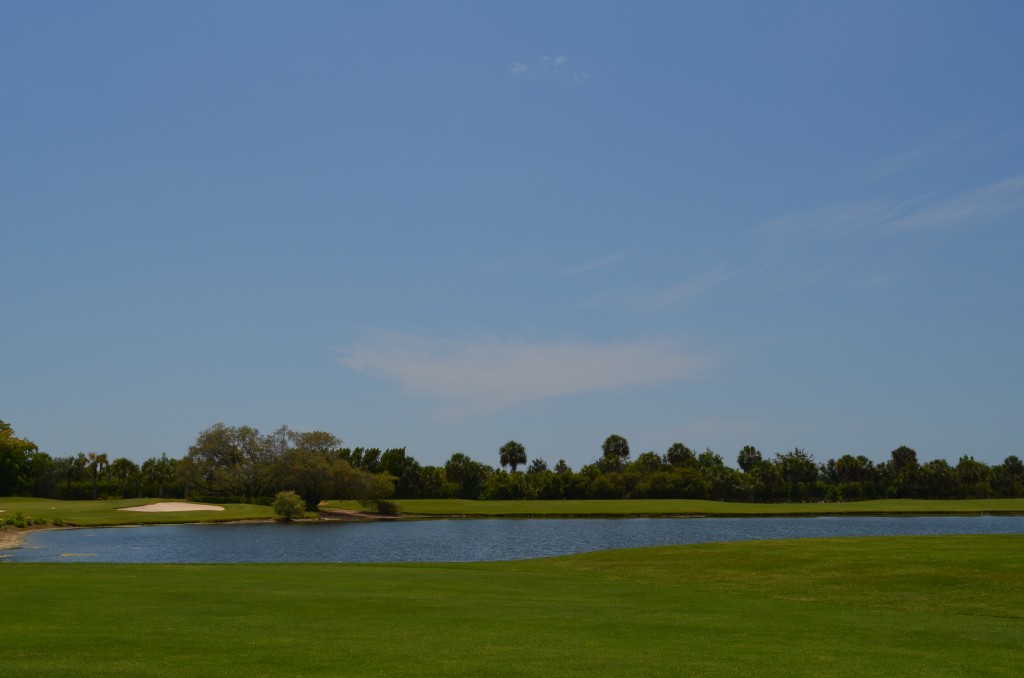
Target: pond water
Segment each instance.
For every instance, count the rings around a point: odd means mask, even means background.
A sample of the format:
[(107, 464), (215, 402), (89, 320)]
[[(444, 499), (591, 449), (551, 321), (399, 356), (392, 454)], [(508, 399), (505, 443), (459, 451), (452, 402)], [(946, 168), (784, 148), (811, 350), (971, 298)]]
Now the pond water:
[(0, 551), (0, 561), (15, 562), (216, 563), (261, 562), (454, 562), (528, 559), (608, 549), (709, 542), (816, 537), (975, 534), (1024, 534), (1024, 516), (933, 516), (925, 517), (643, 518), (589, 519), (506, 519), (438, 520), (355, 523), (242, 524), (196, 524), (41, 531), (29, 534), (22, 548)]

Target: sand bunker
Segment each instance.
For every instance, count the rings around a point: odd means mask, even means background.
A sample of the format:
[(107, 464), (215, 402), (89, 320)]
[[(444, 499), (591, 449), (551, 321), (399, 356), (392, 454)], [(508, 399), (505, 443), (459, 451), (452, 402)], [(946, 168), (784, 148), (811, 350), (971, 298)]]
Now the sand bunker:
[(212, 505), (199, 504), (179, 502), (162, 502), (153, 504), (134, 507), (116, 509), (122, 511), (149, 512), (168, 512), (191, 511), (223, 511), (224, 507)]

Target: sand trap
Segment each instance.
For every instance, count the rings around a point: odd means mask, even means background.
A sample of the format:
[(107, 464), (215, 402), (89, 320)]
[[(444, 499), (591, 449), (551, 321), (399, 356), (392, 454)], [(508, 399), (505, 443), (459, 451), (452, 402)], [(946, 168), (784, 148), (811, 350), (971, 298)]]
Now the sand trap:
[(116, 509), (120, 511), (151, 512), (168, 512), (191, 511), (223, 511), (224, 507), (213, 505), (209, 505), (179, 502), (161, 502), (153, 504), (119, 509)]

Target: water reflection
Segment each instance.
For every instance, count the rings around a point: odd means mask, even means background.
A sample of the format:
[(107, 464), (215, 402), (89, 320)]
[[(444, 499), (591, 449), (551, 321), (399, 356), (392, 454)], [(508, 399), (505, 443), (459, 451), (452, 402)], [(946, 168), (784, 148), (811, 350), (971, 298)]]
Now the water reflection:
[(450, 562), (515, 560), (618, 548), (725, 541), (814, 537), (967, 534), (1024, 534), (1024, 516), (931, 516), (927, 517), (690, 518), (576, 519), (500, 519), (409, 521), (362, 523), (171, 525), (124, 528), (100, 528), (36, 532), (29, 535), (23, 548), (4, 552), (6, 562), (223, 563), (244, 562)]

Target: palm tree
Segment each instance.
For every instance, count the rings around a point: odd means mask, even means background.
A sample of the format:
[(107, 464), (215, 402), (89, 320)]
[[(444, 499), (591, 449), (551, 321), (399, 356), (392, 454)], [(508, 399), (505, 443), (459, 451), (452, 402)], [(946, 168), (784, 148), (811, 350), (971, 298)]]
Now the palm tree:
[(91, 452), (86, 455), (92, 470), (93, 483), (92, 498), (97, 500), (97, 492), (98, 478), (100, 471), (105, 470), (108, 464), (108, 456), (104, 453), (99, 453)]
[(86, 456), (80, 452), (77, 456), (60, 457), (54, 460), (55, 467), (59, 473), (66, 481), (65, 499), (71, 499), (70, 491), (72, 481), (81, 478), (82, 473), (88, 464)]
[(525, 447), (516, 441), (510, 440), (500, 448), (499, 454), (499, 458), (501, 466), (511, 466), (512, 473), (515, 473), (517, 466), (526, 464), (527, 458)]

